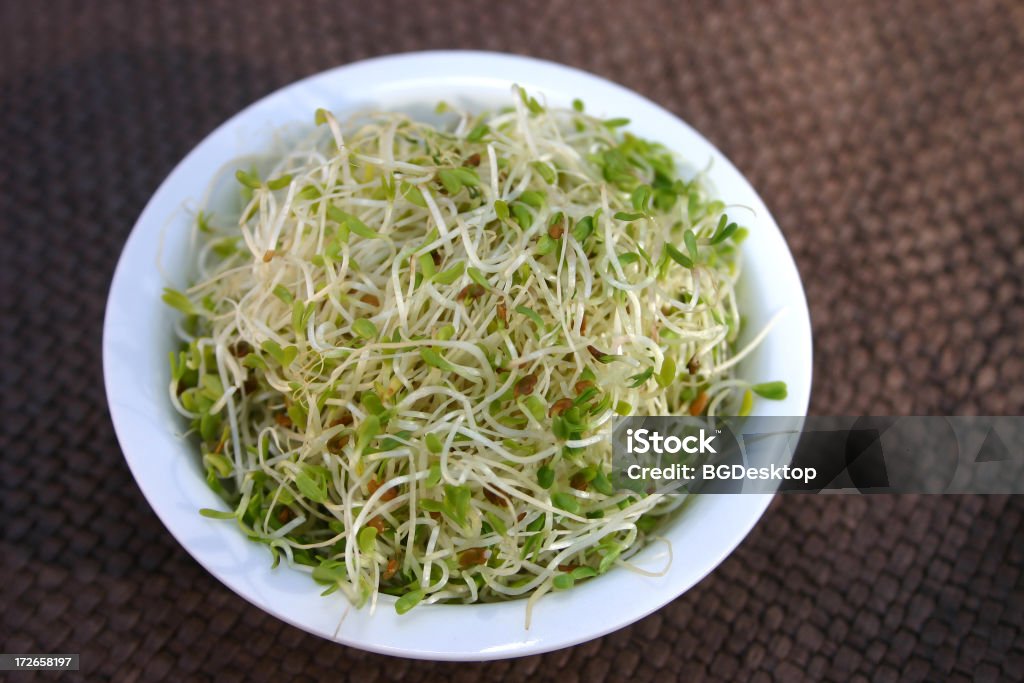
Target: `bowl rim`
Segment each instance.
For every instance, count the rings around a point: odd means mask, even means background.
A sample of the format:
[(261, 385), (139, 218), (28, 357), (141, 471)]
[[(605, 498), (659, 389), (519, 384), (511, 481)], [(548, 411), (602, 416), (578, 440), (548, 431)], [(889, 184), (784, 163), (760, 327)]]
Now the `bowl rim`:
[[(543, 80), (572, 81), (622, 97), (680, 125), (712, 151), (716, 163), (735, 173), (764, 210), (757, 220), (780, 235), (787, 261), (780, 266), (795, 273), (795, 293), (790, 295), (802, 328), (800, 342), (807, 351), (796, 371), (801, 384), (791, 387), (792, 414), (806, 415), (809, 402), (813, 350), (807, 300), (793, 256), (770, 212), (742, 174), (721, 151), (683, 120), (647, 98), (599, 76), (569, 66), (525, 56), (473, 50), (442, 50), (400, 53), (353, 62), (302, 78), (262, 97), (217, 126), (176, 165), (152, 195), (132, 229), (119, 258), (111, 284), (104, 316), (102, 349), (104, 380), (108, 406), (121, 449), (136, 481), (157, 517), (191, 556), (213, 576), (244, 599), (285, 622), (321, 637), (370, 651), (402, 657), (449, 660), (480, 660), (529, 655), (575, 645), (604, 635), (643, 618), (696, 585), (734, 551), (764, 513), (773, 495), (743, 495), (745, 511), (729, 531), (730, 536), (682, 586), (662, 586), (660, 598), (639, 601), (630, 611), (602, 624), (586, 618), (560, 622), (576, 627), (545, 637), (510, 642), (507, 647), (448, 649), (431, 646), (405, 646), (375, 642), (349, 634), (329, 634), (273, 606), (212, 561), (182, 534), (177, 520), (179, 511), (156, 504), (151, 473), (145, 472), (124, 404), (117, 401), (125, 394), (114, 346), (114, 331), (121, 322), (117, 304), (128, 284), (129, 257), (146, 226), (164, 219), (154, 214), (159, 199), (168, 193), (173, 182), (213, 140), (223, 136), (272, 101), (324, 82), (378, 70), (393, 71), (403, 66), (431, 65), (452, 70), (451, 79), (472, 78), (458, 73), (472, 72), (480, 78), (482, 70), (491, 69), (500, 74), (527, 70), (533, 75), (520, 81)], [(454, 606), (433, 604), (429, 609), (447, 620), (453, 611), (481, 610), (491, 605)], [(599, 582), (587, 582), (567, 593), (547, 596), (542, 600), (561, 599), (572, 593), (600, 594), (592, 588)], [(511, 83), (513, 79), (490, 74), (495, 80)], [(601, 578), (612, 589), (611, 574)], [(500, 605), (522, 604), (521, 600), (496, 604)], [(309, 581), (312, 592), (320, 592), (316, 585)], [(402, 618), (425, 611), (423, 607)]]

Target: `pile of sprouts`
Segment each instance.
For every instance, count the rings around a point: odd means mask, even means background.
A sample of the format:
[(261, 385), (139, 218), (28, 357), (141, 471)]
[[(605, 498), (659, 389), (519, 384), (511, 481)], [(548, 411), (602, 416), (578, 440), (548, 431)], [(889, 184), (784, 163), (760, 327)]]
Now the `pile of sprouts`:
[(738, 245), (746, 233), (708, 193), (701, 176), (680, 179), (675, 158), (662, 146), (624, 132), (625, 120), (590, 117), (577, 100), (572, 109), (550, 109), (517, 88), (510, 108), (478, 116), (444, 107), (447, 125), (433, 126), (391, 112), (342, 121), (318, 109), (314, 134), (279, 159), (271, 172), (237, 171), (246, 206), (236, 218), (198, 214), (197, 282), (185, 291), (167, 290), (163, 300), (185, 313), (179, 326), (184, 349), (171, 357), (170, 399), (198, 436), (208, 482), (232, 511), (202, 510), (207, 516), (234, 519), (249, 538), (269, 546), (275, 567), (281, 558), (359, 605), (393, 594), (399, 614), (421, 603), (497, 601), (561, 590), (627, 562), (685, 497), (620, 491), (611, 483), (611, 421), (615, 415), (741, 415), (749, 412), (754, 393), (774, 399), (786, 395), (782, 382), (753, 385), (733, 376), (734, 368), (768, 330), (737, 350), (741, 318), (733, 289), (740, 275)]

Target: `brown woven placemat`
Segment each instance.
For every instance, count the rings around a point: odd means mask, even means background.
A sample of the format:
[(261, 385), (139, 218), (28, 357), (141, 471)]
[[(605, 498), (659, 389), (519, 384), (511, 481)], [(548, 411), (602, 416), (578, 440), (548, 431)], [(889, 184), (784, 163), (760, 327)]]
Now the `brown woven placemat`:
[(665, 105), (707, 135), (744, 171), (770, 206), (793, 248), (810, 300), (816, 345), (813, 411), (820, 414), (1020, 414), (1024, 405), (1024, 67), (1024, 5), (1018, 2), (705, 3), (532, 1), (469, 3), (247, 2), (97, 3), (90, 2), (0, 3), (0, 360), (0, 510), (0, 651), (82, 653), (80, 678), (126, 681), (437, 680), (467, 681), (740, 680), (1024, 680), (1024, 499), (1003, 497), (785, 497), (777, 500), (748, 539), (712, 576), (652, 616), (607, 637), (560, 652), (483, 665), (416, 662), (373, 655), (318, 639), (266, 615), (221, 586), (179, 547), (147, 506), (122, 459), (105, 407), (100, 364), (100, 331), (106, 291), (121, 246), (145, 202), (174, 164), (214, 126), (253, 100), (301, 76), (368, 56), (419, 49), (460, 47), (520, 52), (575, 65), (613, 79)]

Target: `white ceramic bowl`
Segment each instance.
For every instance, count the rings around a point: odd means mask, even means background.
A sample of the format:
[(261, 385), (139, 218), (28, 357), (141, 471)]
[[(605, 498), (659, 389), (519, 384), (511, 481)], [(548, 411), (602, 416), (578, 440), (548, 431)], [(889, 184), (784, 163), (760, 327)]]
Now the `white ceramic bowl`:
[[(371, 59), (318, 74), (275, 92), (236, 115), (203, 140), (170, 174), (144, 209), (124, 248), (111, 286), (104, 328), (103, 357), (107, 397), (118, 438), (133, 474), (152, 507), (177, 540), (212, 574), (241, 596), (270, 613), (309, 632), (356, 647), (387, 654), (430, 659), (477, 660), (527, 655), (577, 644), (634, 622), (682, 594), (718, 565), (750, 531), (770, 501), (771, 495), (700, 496), (664, 533), (677, 552), (666, 575), (653, 579), (619, 568), (565, 592), (547, 595), (536, 606), (530, 630), (524, 629), (524, 601), (482, 605), (430, 605), (398, 617), (386, 595), (375, 611), (352, 609), (338, 593), (325, 598), (309, 576), (284, 566), (272, 571), (266, 547), (246, 540), (233, 524), (199, 516), (199, 507), (224, 507), (206, 485), (194, 447), (180, 436), (183, 427), (166, 394), (174, 313), (160, 302), (162, 286), (183, 286), (188, 270), (190, 207), (198, 207), (213, 177), (235, 158), (267, 150), (274, 131), (286, 125), (310, 121), (316, 107), (343, 113), (360, 108), (428, 111), (439, 99), (492, 108), (508, 103), (513, 82), (564, 107), (579, 96), (596, 115), (630, 117), (632, 131), (667, 144), (697, 169), (711, 163), (709, 178), (719, 198), (754, 208), (749, 239), (744, 245), (745, 270), (741, 301), (752, 331), (783, 307), (789, 311), (740, 371), (757, 380), (786, 380), (790, 391), (786, 401), (757, 404), (755, 414), (806, 415), (813, 367), (809, 316), (799, 276), (785, 241), (764, 203), (736, 168), (700, 134), (661, 107), (619, 85), (568, 67), (518, 56), (472, 52), (425, 52)], [(635, 563), (655, 569), (665, 565), (665, 546), (654, 543), (638, 555)]]

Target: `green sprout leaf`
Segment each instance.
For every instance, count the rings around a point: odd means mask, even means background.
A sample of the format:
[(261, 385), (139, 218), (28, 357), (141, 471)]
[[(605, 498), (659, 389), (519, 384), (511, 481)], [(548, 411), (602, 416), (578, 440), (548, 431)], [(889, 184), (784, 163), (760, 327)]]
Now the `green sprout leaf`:
[(303, 465), (295, 477), (295, 483), (301, 494), (312, 501), (318, 503), (324, 503), (327, 499), (327, 478), (326, 471), (322, 469), (307, 465)]
[(365, 417), (356, 429), (356, 444), (355, 449), (357, 453), (363, 453), (375, 437), (376, 438), (381, 432), (381, 427), (380, 418), (374, 414), (370, 414)]
[(666, 357), (663, 362), (656, 379), (658, 385), (664, 388), (670, 385), (675, 380), (677, 372), (676, 362), (670, 357)]
[(686, 230), (683, 236), (685, 245), (692, 261), (697, 263), (698, 259), (698, 248), (695, 233), (691, 230)]
[(615, 213), (613, 217), (618, 220), (629, 222), (644, 218), (644, 213), (629, 213), (620, 211)]
[(535, 395), (531, 394), (524, 399), (523, 405), (532, 417), (542, 424), (547, 414), (547, 409), (543, 402)]
[(460, 526), (465, 526), (470, 509), (470, 501), (472, 497), (472, 493), (468, 486), (455, 486), (446, 484), (444, 487), (444, 510), (447, 515)]
[(495, 200), (494, 205), (495, 213), (500, 220), (508, 220), (510, 215), (508, 204), (503, 200)]
[(440, 465), (436, 463), (430, 466), (428, 476), (424, 483), (428, 488), (436, 486), (439, 484), (442, 478), (442, 473)]
[(537, 328), (538, 332), (542, 333), (547, 331), (546, 325), (540, 315), (530, 308), (522, 305), (515, 307), (515, 312), (525, 316), (534, 323)]
[(364, 318), (355, 320), (352, 324), (352, 329), (355, 334), (360, 337), (367, 340), (373, 339), (378, 336), (378, 329), (373, 322)]
[(242, 362), (243, 366), (250, 368), (257, 369), (267, 370), (268, 368), (265, 361), (261, 357), (254, 353), (249, 353), (243, 358)]
[(492, 528), (498, 535), (503, 536), (507, 535), (507, 525), (496, 515), (487, 510), (484, 515)]
[(290, 291), (282, 285), (278, 284), (273, 288), (272, 293), (283, 302), (288, 305), (292, 305), (294, 298)]
[(621, 548), (614, 547), (609, 549), (600, 562), (597, 570), (598, 574), (603, 574), (607, 572), (618, 558), (621, 553)]
[(521, 100), (531, 113), (535, 115), (543, 113), (544, 109), (535, 98), (528, 96), (526, 92), (522, 87), (518, 88)]
[(557, 575), (553, 579), (552, 584), (554, 588), (561, 590), (572, 588), (575, 582), (574, 576), (570, 573), (562, 573)]
[(267, 187), (271, 190), (278, 190), (289, 186), (293, 178), (291, 174), (286, 174), (267, 181)]
[(283, 348), (278, 344), (272, 340), (266, 340), (261, 344), (261, 348), (275, 359), (281, 366), (285, 367), (290, 366), (297, 356), (298, 350), (295, 346), (290, 345)]
[(428, 280), (432, 279), (436, 272), (435, 264), (432, 256), (428, 253), (417, 256), (417, 264), (422, 277)]
[(376, 547), (376, 539), (379, 531), (374, 527), (365, 527), (359, 531), (357, 540), (360, 551), (364, 554), (372, 554)]
[(315, 309), (315, 304), (311, 303), (306, 305), (299, 301), (292, 302), (292, 322), (293, 328), (300, 337), (305, 329)]
[(570, 573), (573, 578), (578, 581), (580, 580), (597, 576), (597, 571), (589, 566), (581, 566), (572, 570)]
[(235, 512), (228, 512), (207, 508), (201, 508), (199, 511), (200, 515), (208, 518), (225, 520), (234, 518), (237, 516)]
[(555, 472), (549, 465), (545, 465), (540, 467), (537, 473), (538, 482), (541, 487), (545, 489), (548, 489), (554, 484)]
[(654, 372), (654, 367), (649, 367), (644, 371), (630, 377), (631, 383), (628, 385), (632, 388), (638, 388), (647, 382), (652, 376)]
[(516, 202), (511, 207), (516, 222), (525, 230), (531, 228), (533, 221), (533, 215), (524, 203)]
[(449, 285), (453, 283), (461, 277), (465, 269), (465, 262), (459, 261), (449, 268), (439, 273), (435, 274), (432, 279), (434, 283)]
[(614, 118), (603, 121), (603, 125), (609, 128), (615, 128), (625, 126), (630, 123), (630, 118), (619, 117), (618, 118)]
[(259, 189), (262, 185), (258, 176), (255, 172), (251, 173), (239, 169), (236, 172), (236, 179), (244, 186), (253, 189)]
[(439, 169), (438, 175), (444, 187), (448, 193), (453, 196), (459, 193), (462, 189), (464, 185), (457, 174), (454, 169)]
[(418, 605), (423, 600), (425, 593), (421, 590), (414, 590), (398, 598), (395, 603), (395, 610), (400, 615), (405, 614)]
[(576, 224), (572, 232), (574, 238), (578, 242), (582, 243), (594, 232), (594, 218), (591, 216), (587, 216), (580, 219)]
[(613, 485), (604, 472), (598, 470), (594, 478), (591, 483), (595, 490), (604, 495), (613, 495), (614, 491)]
[(189, 298), (184, 294), (176, 290), (169, 288), (164, 288), (164, 292), (161, 299), (168, 305), (188, 315), (195, 315), (197, 311)]
[(479, 142), (491, 131), (488, 125), (483, 123), (479, 123), (472, 129), (466, 137), (466, 140), (470, 142)]
[(555, 251), (558, 245), (558, 241), (552, 238), (548, 235), (544, 234), (537, 240), (537, 251), (540, 256), (545, 256)]
[(449, 340), (453, 338), (455, 334), (455, 330), (454, 326), (450, 324), (446, 324), (439, 329), (436, 335), (436, 338), (441, 341), (445, 341)]
[(684, 267), (692, 269), (693, 267), (693, 262), (675, 247), (670, 244), (666, 244), (666, 249), (669, 255), (675, 262)]
[(774, 400), (782, 400), (786, 398), (788, 394), (787, 386), (785, 382), (781, 381), (774, 381), (765, 383), (757, 384), (751, 387), (751, 391), (764, 398)]
[(430, 366), (450, 372), (455, 372), (457, 368), (449, 362), (438, 352), (428, 347), (421, 347), (419, 352), (422, 360)]
[(642, 213), (647, 211), (649, 201), (652, 194), (652, 188), (648, 185), (640, 185), (631, 193), (631, 204), (636, 211)]
[(473, 281), (486, 288), (490, 288), (491, 285), (486, 276), (478, 269), (474, 267), (469, 267), (466, 272)]
[(313, 569), (312, 576), (315, 581), (322, 584), (334, 584), (343, 581), (347, 578), (347, 569), (343, 561), (336, 560), (322, 559), (319, 566)]
[(426, 208), (427, 205), (419, 188), (414, 185), (404, 182), (402, 182), (399, 187), (403, 197), (412, 204), (421, 208)]
[(199, 210), (196, 217), (197, 227), (200, 232), (207, 233), (211, 233), (213, 230), (209, 223), (210, 216), (211, 215)]
[(468, 167), (457, 167), (451, 170), (463, 185), (469, 187), (480, 186), (480, 180), (477, 172), (475, 169)]
[(720, 243), (726, 240), (737, 232), (739, 226), (735, 223), (728, 223), (728, 219), (727, 215), (723, 214), (720, 219), (718, 225), (714, 234), (710, 241), (710, 244), (715, 245)]
[(372, 239), (383, 238), (380, 234), (371, 229), (355, 216), (344, 211), (333, 205), (329, 205), (327, 209), (327, 216), (332, 220), (344, 226), (353, 233), (367, 239)]
[(531, 162), (531, 167), (534, 168), (547, 184), (554, 185), (557, 181), (557, 173), (548, 163), (540, 161)]
[[(436, 513), (443, 512), (444, 506), (442, 502), (430, 499), (421, 499), (418, 503), (418, 507), (425, 512)], [(436, 482), (432, 485), (436, 486)]]
[(538, 209), (543, 208), (546, 201), (546, 197), (545, 193), (539, 191), (529, 190), (522, 193), (519, 197), (519, 201), (532, 207)]
[(552, 504), (556, 507), (572, 514), (577, 514), (580, 509), (579, 499), (571, 494), (562, 492), (556, 492), (551, 495)]

